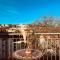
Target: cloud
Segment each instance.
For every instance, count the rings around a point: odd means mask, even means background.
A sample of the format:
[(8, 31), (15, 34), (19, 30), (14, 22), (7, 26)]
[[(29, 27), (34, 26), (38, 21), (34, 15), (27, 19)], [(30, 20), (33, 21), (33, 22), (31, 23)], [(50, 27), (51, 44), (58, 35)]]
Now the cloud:
[(13, 10), (5, 10), (10, 14), (20, 15), (19, 14), (17, 11)]

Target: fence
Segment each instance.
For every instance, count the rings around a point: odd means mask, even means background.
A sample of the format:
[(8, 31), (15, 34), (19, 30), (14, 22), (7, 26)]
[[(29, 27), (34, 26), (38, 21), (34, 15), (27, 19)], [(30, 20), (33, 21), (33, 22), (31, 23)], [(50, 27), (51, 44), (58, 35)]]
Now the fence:
[[(54, 33), (56, 34), (51, 34), (47, 33), (49, 34), (45, 33), (44, 34), (43, 33), (37, 34), (35, 35), (38, 35), (37, 39), (36, 39), (34, 44), (33, 42), (34, 48), (35, 49), (37, 49), (43, 52), (45, 54), (40, 58), (36, 60), (54, 60), (52, 59), (56, 60), (60, 60), (60, 36), (59, 38), (60, 33), (58, 34)], [(14, 58), (12, 56), (13, 52), (21, 49), (25, 49), (27, 46), (27, 44), (22, 42), (19, 43), (18, 41), (23, 41), (23, 38), (15, 38), (11, 37), (13, 38), (4, 39), (0, 38), (0, 59), (5, 59), (3, 60), (7, 59), (10, 60), (8, 59), (14, 60)], [(41, 36), (45, 37), (43, 38), (45, 39), (41, 39)], [(47, 38), (47, 36), (48, 36), (48, 37)], [(17, 42), (17, 43), (16, 44), (16, 42)], [(16, 58), (16, 60), (17, 60), (17, 59)]]

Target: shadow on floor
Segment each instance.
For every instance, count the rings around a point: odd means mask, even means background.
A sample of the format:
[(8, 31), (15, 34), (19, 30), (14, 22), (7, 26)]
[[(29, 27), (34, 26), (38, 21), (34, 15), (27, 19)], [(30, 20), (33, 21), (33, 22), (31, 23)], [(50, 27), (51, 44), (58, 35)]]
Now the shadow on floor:
[[(59, 56), (57, 54), (56, 58), (55, 56), (50, 57), (52, 56), (48, 56), (48, 57), (45, 55), (39, 59), (36, 60), (59, 60)], [(1, 60), (19, 60), (17, 59), (13, 59), (9, 58), (11, 59), (3, 58), (5, 59), (0, 59)]]

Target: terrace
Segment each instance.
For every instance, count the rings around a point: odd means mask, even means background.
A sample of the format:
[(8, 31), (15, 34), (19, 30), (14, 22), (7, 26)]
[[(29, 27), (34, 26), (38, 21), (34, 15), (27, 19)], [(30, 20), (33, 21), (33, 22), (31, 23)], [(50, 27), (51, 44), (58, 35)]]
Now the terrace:
[[(0, 37), (0, 43), (1, 43), (2, 47), (0, 47), (1, 49), (0, 53), (3, 53), (1, 54), (1, 57), (0, 57), (1, 59), (6, 60), (7, 58), (8, 60), (21, 60), (13, 57), (13, 54), (15, 51), (18, 51), (18, 50), (23, 50), (23, 49), (26, 49), (28, 47), (28, 45), (31, 47), (32, 44), (32, 49), (40, 51), (40, 54), (42, 52), (42, 56), (38, 57), (37, 59), (34, 60), (53, 60), (54, 59), (54, 60), (59, 60), (60, 58), (59, 56), (60, 56), (60, 33), (34, 33), (34, 34), (29, 34), (29, 36), (27, 37), (27, 42), (25, 44), (24, 41), (23, 41), (24, 39), (23, 39), (23, 36), (19, 33), (16, 35), (16, 33), (10, 33), (8, 38), (4, 39)], [(29, 44), (27, 45), (27, 42), (29, 43), (31, 43), (31, 45), (30, 45)], [(16, 36), (14, 37), (14, 35)], [(11, 38), (10, 36), (12, 36)], [(3, 50), (5, 50), (5, 52)], [(4, 34), (5, 35), (5, 34)], [(17, 36), (18, 35), (18, 36)], [(17, 36), (17, 37), (16, 37)], [(2, 43), (1, 42), (2, 42)], [(21, 53), (22, 54), (22, 53)], [(35, 54), (36, 55), (36, 54)], [(31, 60), (32, 60), (32, 59)]]

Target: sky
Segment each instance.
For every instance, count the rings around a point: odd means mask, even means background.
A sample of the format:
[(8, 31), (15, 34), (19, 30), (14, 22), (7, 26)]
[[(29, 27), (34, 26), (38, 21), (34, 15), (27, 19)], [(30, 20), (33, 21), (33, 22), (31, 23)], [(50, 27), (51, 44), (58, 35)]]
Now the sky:
[[(51, 16), (60, 17), (60, 1), (58, 0), (0, 0), (0, 24), (29, 24), (35, 21), (35, 20), (39, 20), (41, 17), (46, 16)], [(41, 20), (40, 19), (40, 21), (41, 21)]]

